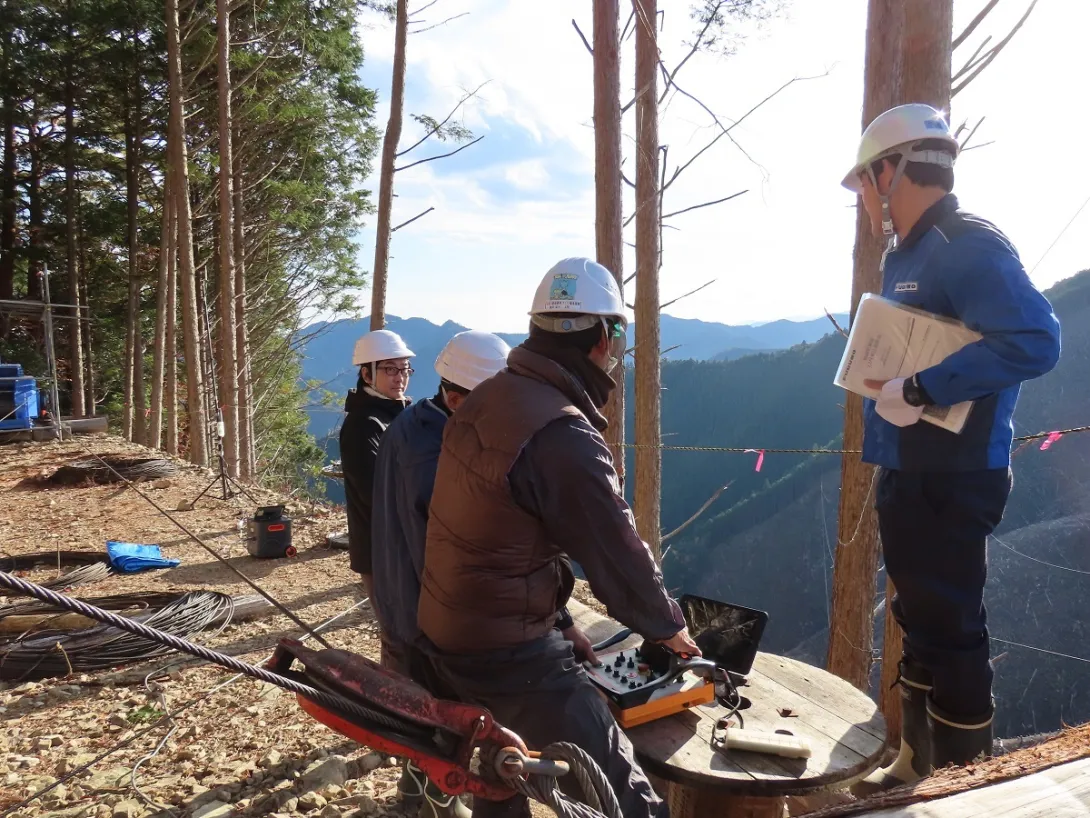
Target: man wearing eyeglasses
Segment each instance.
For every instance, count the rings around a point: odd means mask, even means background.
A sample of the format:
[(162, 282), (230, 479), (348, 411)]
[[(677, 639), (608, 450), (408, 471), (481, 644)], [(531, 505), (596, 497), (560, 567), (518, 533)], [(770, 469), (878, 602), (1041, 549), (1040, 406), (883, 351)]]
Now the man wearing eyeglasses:
[(350, 568), (360, 574), (367, 597), (372, 596), (372, 512), (374, 477), (380, 440), (387, 427), (411, 401), (405, 394), (412, 371), (410, 360), (414, 354), (397, 334), (388, 330), (377, 330), (364, 335), (356, 342), (353, 354), (353, 364), (359, 367), (357, 386), (348, 393), (344, 407), (346, 414), (339, 436), (342, 469), (345, 488), (348, 525)]
[[(417, 624), (434, 649), (429, 658), (439, 684), (461, 700), (489, 708), (497, 720), (520, 735), (534, 749), (559, 741), (576, 743), (598, 762), (613, 786), (625, 818), (661, 818), (668, 813), (635, 759), (632, 747), (579, 662), (595, 660), (588, 641), (564, 638), (562, 612), (575, 584), (570, 559), (579, 563), (596, 595), (616, 619), (648, 639), (659, 640), (677, 652), (700, 653), (686, 632), (681, 609), (666, 593), (658, 566), (636, 531), (630, 511), (621, 494), (610, 451), (601, 434), (607, 423), (600, 412), (615, 384), (609, 373), (622, 358), (625, 330), (624, 304), (611, 272), (587, 258), (561, 260), (544, 277), (533, 300), (529, 338), (509, 354), (506, 369), (474, 389), (446, 424), (429, 514)], [(528, 816), (527, 801), (521, 796), (502, 802), (475, 802), (474, 818)]]

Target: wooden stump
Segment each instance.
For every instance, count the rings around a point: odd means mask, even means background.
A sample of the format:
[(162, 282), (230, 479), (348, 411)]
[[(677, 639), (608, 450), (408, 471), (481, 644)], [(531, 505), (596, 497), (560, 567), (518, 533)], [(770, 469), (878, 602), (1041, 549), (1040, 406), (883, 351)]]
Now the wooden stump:
[(704, 788), (697, 788), (674, 783), (669, 786), (669, 800), (671, 818), (787, 818), (785, 799), (781, 797), (762, 798), (758, 797), (726, 795), (721, 791)]

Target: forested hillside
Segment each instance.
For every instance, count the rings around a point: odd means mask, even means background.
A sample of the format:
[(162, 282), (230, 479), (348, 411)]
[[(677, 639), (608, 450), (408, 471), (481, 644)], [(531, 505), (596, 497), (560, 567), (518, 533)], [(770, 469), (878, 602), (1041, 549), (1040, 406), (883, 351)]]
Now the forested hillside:
[[(670, 543), (663, 567), (670, 587), (755, 606), (771, 612), (766, 647), (821, 664), (827, 644), (828, 600), (836, 538), (840, 459), (831, 455), (767, 454), (760, 476), (753, 472), (755, 455), (666, 452), (664, 466), (664, 531), (690, 515), (720, 484), (735, 480), (716, 505)], [(1090, 434), (1070, 434), (1041, 452), (1041, 441), (1027, 444), (1013, 458), (1014, 488), (1005, 519), (990, 550), (991, 574), (987, 592), (993, 638), (1085, 657), (1085, 618), (1079, 606), (1090, 584)], [(744, 383), (736, 370), (762, 358), (747, 358), (727, 364), (696, 364), (683, 381), (689, 400), (682, 399), (670, 364), (663, 377), (676, 387), (664, 393), (664, 430), (677, 411), (677, 428), (688, 445), (761, 446), (792, 447), (836, 442), (841, 422), (837, 391), (826, 378), (805, 379), (802, 362), (823, 360), (823, 377), (831, 374), (844, 344), (834, 335), (817, 344), (766, 357), (767, 367)], [(1016, 435), (1069, 428), (1090, 423), (1090, 274), (1089, 270), (1059, 284), (1048, 292), (1062, 323), (1063, 354), (1054, 372), (1024, 387), (1016, 416)], [(1062, 718), (1071, 724), (1090, 718), (1090, 689), (1084, 689), (1085, 669), (1082, 663), (996, 642), (995, 654), (1007, 653), (997, 666), (1001, 735), (1057, 728)], [(760, 409), (737, 410), (747, 402), (745, 383), (765, 400), (766, 426), (747, 425)], [(723, 385), (710, 401), (701, 384), (715, 381)], [(674, 489), (681, 484), (690, 488), (680, 498)], [(877, 586), (884, 593), (884, 576)]]
[[(58, 311), (57, 354), (64, 415), (107, 414), (125, 436), (204, 463), (214, 459), (216, 406), (224, 407), (228, 468), (240, 476), (297, 482), (301, 469), (321, 458), (307, 433), (298, 354), (304, 313), (317, 309), (333, 315), (345, 311), (347, 290), (362, 285), (353, 237), (372, 204), (362, 183), (369, 173), (378, 138), (372, 122), (376, 96), (359, 79), (364, 54), (357, 30), (367, 2), (282, 0), (246, 6), (222, 2), (164, 3), (144, 0), (4, 2), (0, 17), (2, 135), (0, 299), (40, 300), (47, 269), (53, 302), (85, 308), (86, 321), (74, 323), (71, 308)], [(42, 326), (23, 311), (0, 309), (0, 359), (21, 362), (34, 376), (47, 377)]]

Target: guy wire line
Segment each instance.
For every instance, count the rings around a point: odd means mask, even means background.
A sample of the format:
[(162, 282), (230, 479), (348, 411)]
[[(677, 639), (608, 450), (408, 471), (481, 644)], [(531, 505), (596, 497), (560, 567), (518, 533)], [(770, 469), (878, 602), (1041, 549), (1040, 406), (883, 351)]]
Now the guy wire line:
[(301, 619), (218, 553), (197, 535), (157, 503), (149, 496), (138, 489), (134, 483), (122, 475), (109, 463), (96, 453), (82, 444), (78, 444), (85, 451), (104, 465), (129, 487), (198, 544), (208, 553), (238, 576), (267, 601), (326, 648), (333, 648), (330, 644)]
[[(770, 448), (753, 446), (743, 447), (699, 446), (685, 446), (679, 445), (623, 443), (622, 447), (628, 449), (656, 449), (670, 451), (738, 453), (795, 454), (829, 454), (834, 455), (861, 454), (861, 450), (856, 450), (821, 448)], [(1024, 442), (1045, 439), (1054, 434), (1066, 435), (1090, 431), (1090, 424), (1076, 427), (1013, 437), (1013, 442)]]

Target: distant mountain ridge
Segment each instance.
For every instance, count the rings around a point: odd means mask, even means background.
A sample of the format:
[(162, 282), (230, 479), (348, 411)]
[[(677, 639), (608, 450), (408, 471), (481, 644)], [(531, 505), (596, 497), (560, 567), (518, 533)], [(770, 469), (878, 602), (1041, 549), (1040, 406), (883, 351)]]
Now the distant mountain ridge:
[[(798, 322), (782, 320), (760, 325), (735, 326), (662, 314), (660, 328), (661, 348), (669, 351), (663, 356), (666, 361), (693, 360), (731, 360), (757, 352), (785, 349), (800, 343), (816, 341), (833, 329), (827, 318)], [(331, 322), (317, 322), (303, 331), (313, 336), (303, 350), (303, 379), (321, 384), (324, 389), (343, 395), (356, 384), (356, 368), (351, 365), (350, 356), (355, 341), (369, 330), (369, 318)], [(432, 396), (438, 387), (438, 379), (433, 368), (433, 362), (449, 339), (466, 328), (452, 321), (437, 325), (426, 319), (387, 316), (387, 328), (399, 334), (416, 354), (409, 393), (416, 398)], [(339, 406), (325, 410), (311, 410), (309, 430), (320, 441), (338, 423), (341, 412)], [(525, 333), (496, 333), (513, 347), (526, 338)], [(634, 323), (628, 327), (628, 344), (634, 345)], [(847, 316), (840, 315), (836, 320), (846, 322)]]

